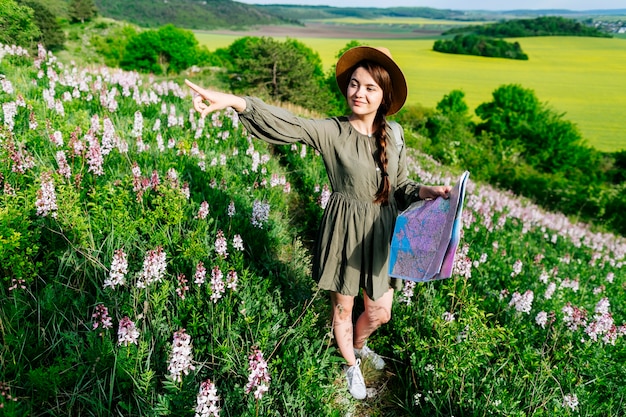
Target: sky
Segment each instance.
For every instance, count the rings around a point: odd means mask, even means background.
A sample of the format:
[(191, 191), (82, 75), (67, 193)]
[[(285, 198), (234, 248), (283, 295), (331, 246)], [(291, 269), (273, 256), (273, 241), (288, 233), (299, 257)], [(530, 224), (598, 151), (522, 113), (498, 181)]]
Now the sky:
[(526, 9), (557, 9), (580, 10), (616, 9), (626, 9), (626, 1), (622, 0), (512, 0), (505, 1), (499, 0), (388, 0), (382, 2), (378, 0), (343, 0), (339, 2), (331, 0), (235, 0), (240, 2), (252, 4), (281, 4), (304, 5), (328, 5), (336, 7), (430, 7), (440, 9), (467, 10), (503, 10)]

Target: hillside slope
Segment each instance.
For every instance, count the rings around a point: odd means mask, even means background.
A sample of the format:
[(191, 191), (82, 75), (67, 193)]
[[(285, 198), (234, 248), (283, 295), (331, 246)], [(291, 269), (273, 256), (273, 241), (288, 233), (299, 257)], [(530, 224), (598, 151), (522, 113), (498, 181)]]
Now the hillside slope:
[(210, 29), (230, 27), (243, 27), (257, 25), (283, 23), (290, 23), (288, 20), (254, 6), (227, 0), (207, 0), (203, 1), (181, 0), (171, 0), (163, 2), (156, 2), (149, 0), (136, 0), (132, 2), (128, 2), (121, 0), (95, 0), (96, 5), (101, 15), (107, 17), (119, 20), (124, 20), (145, 27), (157, 27), (168, 23), (181, 27), (192, 29)]

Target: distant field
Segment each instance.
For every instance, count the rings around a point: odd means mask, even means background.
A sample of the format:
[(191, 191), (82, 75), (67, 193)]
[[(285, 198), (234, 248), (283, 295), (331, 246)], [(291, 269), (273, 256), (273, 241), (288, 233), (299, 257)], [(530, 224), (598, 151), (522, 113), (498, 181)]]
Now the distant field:
[[(529, 56), (529, 61), (521, 61), (443, 54), (432, 51), (433, 39), (373, 39), (365, 37), (311, 37), (296, 33), (280, 36), (268, 32), (264, 35), (279, 38), (286, 36), (298, 39), (319, 53), (324, 64), (328, 69), (333, 65), (337, 51), (353, 38), (367, 45), (388, 47), (405, 72), (409, 86), (408, 103), (434, 107), (439, 100), (453, 89), (462, 89), (465, 93), (467, 102), (472, 110), (482, 103), (490, 100), (492, 92), (501, 85), (514, 83), (534, 90), (539, 100), (546, 103), (558, 113), (565, 113), (565, 118), (577, 124), (589, 144), (603, 151), (614, 151), (626, 148), (626, 39), (618, 38), (541, 37), (516, 39)], [(198, 40), (210, 49), (228, 46), (237, 38), (247, 34), (219, 34), (197, 33)]]

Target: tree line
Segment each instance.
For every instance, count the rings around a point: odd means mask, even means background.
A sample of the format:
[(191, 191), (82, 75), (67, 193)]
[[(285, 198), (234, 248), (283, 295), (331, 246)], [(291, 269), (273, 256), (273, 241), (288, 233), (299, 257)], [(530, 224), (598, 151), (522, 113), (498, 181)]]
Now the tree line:
[(473, 34), (467, 35), (458, 34), (452, 39), (441, 39), (434, 42), (433, 50), (444, 53), (471, 55), (487, 57), (496, 57), (521, 60), (528, 60), (528, 55), (522, 51), (520, 44), (517, 42), (508, 42), (502, 39), (497, 39)]
[(478, 35), (505, 38), (546, 36), (574, 36), (597, 37), (612, 37), (612, 35), (596, 27), (587, 25), (577, 20), (556, 16), (543, 16), (532, 19), (515, 19), (482, 25), (474, 25), (458, 28), (451, 29), (443, 33), (445, 35), (470, 32)]

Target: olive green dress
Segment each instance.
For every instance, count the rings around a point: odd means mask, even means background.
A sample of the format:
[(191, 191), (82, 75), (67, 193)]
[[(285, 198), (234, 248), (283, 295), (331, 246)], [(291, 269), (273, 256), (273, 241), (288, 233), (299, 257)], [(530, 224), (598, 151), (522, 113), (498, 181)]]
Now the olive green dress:
[(242, 123), (251, 135), (273, 144), (287, 144), (302, 142), (312, 147), (322, 155), (332, 190), (331, 195), (321, 222), (313, 262), (313, 276), (320, 288), (356, 297), (362, 287), (372, 300), (376, 300), (391, 288), (401, 289), (402, 281), (388, 277), (388, 267), (390, 244), (399, 204), (405, 205), (418, 199), (419, 185), (407, 179), (404, 146), (399, 150), (389, 126), (386, 151), (388, 159), (387, 171), (393, 189), (389, 204), (384, 206), (373, 202), (380, 185), (382, 177), (374, 156), (376, 149), (375, 139), (360, 133), (352, 126), (347, 117), (341, 117), (316, 120), (298, 117), (283, 109), (268, 105), (256, 98), (246, 97), (246, 109), (239, 114)]

